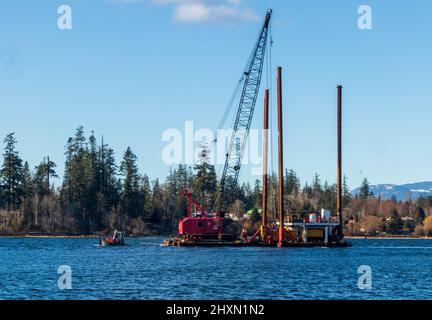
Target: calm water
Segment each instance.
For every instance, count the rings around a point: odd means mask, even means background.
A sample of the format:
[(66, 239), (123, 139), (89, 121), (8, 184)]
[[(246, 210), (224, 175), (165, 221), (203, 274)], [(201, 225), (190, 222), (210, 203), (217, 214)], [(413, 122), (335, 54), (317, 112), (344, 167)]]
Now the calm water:
[[(312, 249), (242, 248), (173, 248), (161, 247), (162, 238), (147, 238), (127, 239), (130, 245), (126, 247), (99, 247), (96, 239), (26, 239), (0, 238), (0, 299), (7, 299), (417, 299), (432, 299), (432, 240), (351, 240), (353, 248), (341, 249), (316, 248)], [(370, 265), (373, 273), (373, 289), (368, 291), (359, 290), (357, 286), (358, 275), (357, 270), (360, 265)], [(73, 289), (60, 291), (57, 284), (58, 277), (57, 270), (60, 265), (69, 265), (72, 269)]]

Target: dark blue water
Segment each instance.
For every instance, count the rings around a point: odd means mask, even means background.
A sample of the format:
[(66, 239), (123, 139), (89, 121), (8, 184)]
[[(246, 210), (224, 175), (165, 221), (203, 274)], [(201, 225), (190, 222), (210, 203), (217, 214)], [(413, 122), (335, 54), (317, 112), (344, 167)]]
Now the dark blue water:
[[(126, 247), (99, 247), (96, 239), (36, 239), (0, 238), (0, 299), (7, 299), (432, 299), (432, 240), (350, 240), (354, 247), (343, 249), (313, 248), (304, 249), (284, 248), (183, 248), (161, 247), (162, 238), (145, 238), (127, 239), (130, 245)], [(72, 270), (72, 290), (59, 290), (57, 269), (61, 265), (69, 265)], [(369, 265), (372, 269), (372, 290), (359, 290), (357, 283), (360, 275), (357, 271), (360, 265)]]

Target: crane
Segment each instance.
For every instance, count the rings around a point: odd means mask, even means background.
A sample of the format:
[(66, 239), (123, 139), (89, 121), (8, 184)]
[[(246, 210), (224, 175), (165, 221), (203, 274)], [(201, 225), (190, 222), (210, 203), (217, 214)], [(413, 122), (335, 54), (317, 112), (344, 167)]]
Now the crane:
[(227, 193), (236, 188), (242, 160), (253, 116), (259, 90), (261, 81), (267, 44), (270, 22), (272, 14), (272, 10), (268, 8), (264, 22), (242, 77), (243, 84), (231, 137), (221, 178), (220, 193), (219, 197), (220, 201), (219, 206), (220, 211), (225, 211), (228, 203), (228, 198)]
[[(300, 221), (293, 219), (284, 220), (283, 163), (282, 79), (282, 68), (278, 67), (277, 85), (278, 101), (278, 175), (279, 179), (278, 202), (279, 219), (277, 223), (267, 224), (265, 217), (265, 208), (263, 212), (263, 221), (260, 227), (250, 239), (247, 230), (243, 229), (241, 239), (233, 231), (225, 232), (225, 211), (230, 199), (230, 193), (236, 189), (243, 156), (250, 129), (261, 81), (272, 13), (270, 8), (266, 14), (265, 20), (243, 74), (238, 84), (232, 99), (222, 119), (222, 124), (230, 111), (231, 107), (235, 105), (234, 99), (240, 97), (234, 120), (233, 132), (231, 136), (221, 179), (220, 191), (217, 199), (211, 211), (207, 212), (193, 197), (191, 191), (185, 190), (184, 194), (187, 198), (187, 216), (180, 218), (177, 235), (164, 240), (164, 246), (251, 246), (298, 246), (310, 247), (314, 246), (341, 247), (351, 246), (343, 238), (343, 226), (341, 202), (341, 133), (342, 87), (338, 85), (338, 210), (339, 220), (334, 221), (324, 209), (321, 218), (317, 218), (316, 214), (310, 214), (309, 219), (304, 218)], [(265, 90), (264, 128), (268, 129), (269, 90)], [(264, 161), (263, 179), (266, 174), (266, 162)], [(218, 206), (218, 210), (213, 212), (214, 206)]]
[(218, 198), (212, 208), (218, 205), (218, 211), (206, 212), (203, 208), (193, 197), (189, 190), (185, 190), (184, 194), (187, 198), (187, 216), (179, 219), (178, 232), (178, 236), (167, 240), (168, 245), (184, 241), (194, 243), (198, 239), (234, 240), (234, 235), (227, 235), (223, 233), (223, 224), (225, 216), (225, 211), (228, 201), (228, 194), (237, 184), (241, 163), (251, 124), (256, 103), (262, 76), (270, 22), (272, 11), (270, 8), (266, 14), (265, 20), (258, 37), (241, 79), (237, 86), (235, 96), (241, 91), (239, 95), (239, 102), (234, 122), (233, 132), (226, 157), (223, 173), (221, 180), (221, 186)]

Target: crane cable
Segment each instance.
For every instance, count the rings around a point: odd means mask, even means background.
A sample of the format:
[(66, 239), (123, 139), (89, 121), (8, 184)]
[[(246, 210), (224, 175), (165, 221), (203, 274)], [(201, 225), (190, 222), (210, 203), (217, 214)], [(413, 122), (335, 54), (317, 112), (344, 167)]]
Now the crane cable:
[(242, 76), (239, 80), (235, 89), (228, 104), (222, 117), (216, 129), (220, 129), (224, 128), (226, 121), (231, 112), (233, 107), (235, 103), (233, 103), (237, 100), (240, 90), (241, 86), (244, 80), (244, 76)]
[[(218, 140), (217, 131), (224, 128), (226, 124), (227, 120), (233, 109), (233, 106), (238, 104), (238, 99), (239, 101), (242, 86), (245, 79), (245, 75), (244, 72), (239, 80), (238, 79), (237, 85), (224, 112), (224, 113), (216, 129), (215, 134), (215, 138), (213, 141), (213, 146), (214, 146), (213, 150), (216, 150), (216, 145)], [(213, 212), (220, 198), (220, 193), (217, 193), (216, 198), (210, 212)], [(217, 173), (217, 177), (220, 177), (223, 167), (219, 166)], [(233, 117), (232, 121), (231, 129), (234, 125), (235, 117)], [(225, 152), (225, 150), (218, 150), (218, 152)]]
[[(215, 139), (213, 140), (214, 146), (214, 151), (216, 148), (216, 144), (218, 140), (217, 131), (224, 128), (227, 120), (233, 109), (233, 106), (236, 105), (240, 95), (240, 90), (242, 86), (245, 76), (244, 78), (244, 74), (239, 80), (236, 87), (226, 108), (222, 118), (219, 123), (219, 124), (216, 129), (215, 134)], [(216, 176), (220, 176), (222, 169), (220, 165)], [(232, 122), (234, 122), (234, 119), (232, 119)], [(219, 152), (223, 152), (220, 149)]]
[[(227, 106), (220, 122), (217, 129), (222, 129), (226, 123), (227, 119), (230, 114), (235, 103), (240, 97), (241, 88), (243, 83), (246, 78), (246, 74), (249, 67), (254, 56), (254, 51), (252, 51), (240, 80), (239, 80), (235, 89)], [(269, 49), (269, 53), (266, 58), (267, 62), (266, 83), (270, 93), (269, 98), (269, 104), (271, 107), (271, 92), (272, 84), (271, 77), (272, 69), (271, 48), (273, 44), (272, 34), (271, 27), (272, 23), (271, 20), (268, 27), (268, 31), (270, 32), (270, 37), (267, 41), (267, 45)], [(220, 191), (217, 195), (211, 210), (210, 212), (213, 212), (221, 196)], [(215, 146), (217, 142), (217, 130), (216, 135), (213, 141), (213, 145)], [(220, 166), (217, 175), (219, 177), (222, 169)], [(271, 145), (273, 143), (272, 134), (270, 134)], [(234, 126), (235, 116), (232, 120), (232, 127)], [(270, 124), (273, 123), (270, 116)], [(271, 152), (273, 153), (273, 149), (271, 146)], [(270, 159), (273, 159), (273, 154), (272, 154)]]
[[(246, 78), (246, 74), (253, 60), (254, 56), (254, 51), (252, 51), (249, 57), (241, 77), (237, 83), (237, 85), (232, 95), (228, 105), (226, 108), (221, 120), (216, 131), (216, 136), (213, 142), (214, 150), (217, 142), (217, 129), (222, 129), (225, 125), (228, 117), (231, 113), (234, 105), (238, 105), (242, 89), (243, 84)], [(218, 193), (211, 210), (212, 212), (220, 199), (221, 194)], [(219, 166), (217, 173), (217, 177), (221, 176), (222, 166)], [(234, 114), (230, 128), (234, 127), (235, 120), (236, 118)]]

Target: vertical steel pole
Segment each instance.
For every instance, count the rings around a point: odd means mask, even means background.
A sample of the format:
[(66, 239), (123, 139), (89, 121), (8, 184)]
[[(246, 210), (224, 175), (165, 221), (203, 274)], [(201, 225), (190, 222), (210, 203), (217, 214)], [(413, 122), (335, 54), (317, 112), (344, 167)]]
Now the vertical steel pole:
[(339, 236), (343, 236), (343, 226), (342, 203), (342, 87), (340, 84), (337, 88), (338, 93), (337, 110), (337, 137), (338, 141), (337, 143), (338, 147), (337, 172), (337, 214), (339, 218)]
[(284, 186), (283, 179), (283, 128), (282, 105), (282, 68), (278, 66), (277, 73), (277, 93), (278, 115), (278, 176), (279, 180), (278, 187), (278, 200), (279, 222), (279, 232), (278, 247), (282, 247), (283, 243), (284, 217), (284, 197), (283, 190)]
[(264, 98), (264, 117), (263, 148), (263, 175), (262, 179), (263, 187), (262, 210), (262, 226), (265, 228), (267, 224), (267, 192), (268, 194), (267, 188), (268, 166), (268, 135), (269, 123), (268, 119), (269, 105), (269, 89), (266, 88)]

